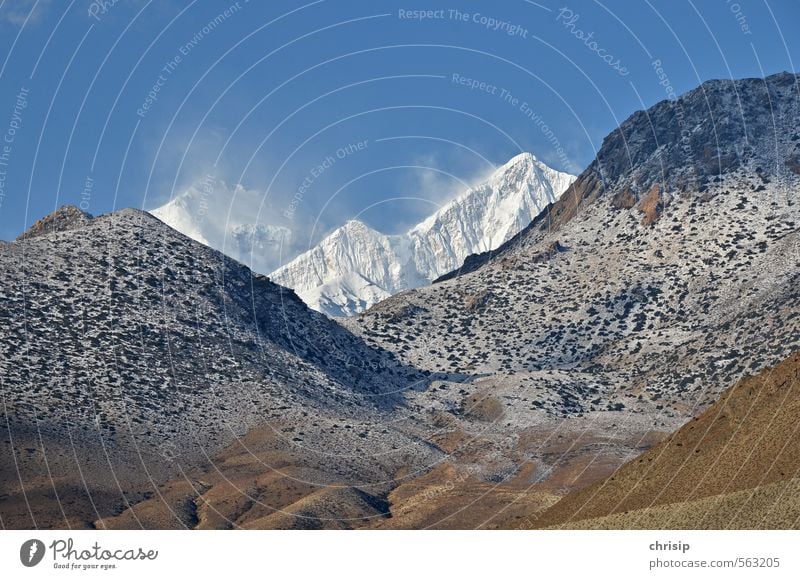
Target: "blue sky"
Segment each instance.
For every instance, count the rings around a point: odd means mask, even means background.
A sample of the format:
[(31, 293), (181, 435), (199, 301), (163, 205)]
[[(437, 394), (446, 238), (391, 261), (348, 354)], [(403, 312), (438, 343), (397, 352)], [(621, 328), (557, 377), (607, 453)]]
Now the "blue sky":
[(132, 0), (101, 3), (85, 0), (0, 0), (0, 239), (10, 239), (61, 204), (74, 203), (96, 215), (127, 206), (153, 208), (208, 174), (264, 192), (266, 220), (286, 221), (286, 209), (294, 207), (291, 223), (299, 230), (319, 219), (316, 237), (356, 215), (386, 233), (401, 231), (433, 211), (436, 206), (520, 151), (530, 151), (555, 168), (579, 173), (592, 159), (604, 136), (634, 111), (683, 92), (710, 78), (737, 78), (798, 70), (800, 5), (796, 0), (684, 1), (458, 1), (458, 9), (431, 1), (245, 1), (185, 2)]

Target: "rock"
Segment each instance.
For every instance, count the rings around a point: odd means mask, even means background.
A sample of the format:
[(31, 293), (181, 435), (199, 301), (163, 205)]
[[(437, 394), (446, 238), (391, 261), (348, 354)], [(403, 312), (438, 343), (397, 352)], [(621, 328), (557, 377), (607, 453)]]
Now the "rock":
[(17, 238), (17, 240), (23, 240), (30, 239), (46, 235), (67, 231), (81, 227), (93, 219), (91, 215), (72, 205), (65, 205), (45, 217), (38, 220), (26, 231)]

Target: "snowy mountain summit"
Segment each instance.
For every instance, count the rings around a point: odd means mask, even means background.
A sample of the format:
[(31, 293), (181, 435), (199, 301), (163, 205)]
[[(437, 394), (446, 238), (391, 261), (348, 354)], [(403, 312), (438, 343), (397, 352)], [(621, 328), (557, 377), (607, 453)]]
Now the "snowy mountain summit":
[(527, 152), (515, 157), (501, 167), (485, 182), (466, 191), (403, 235), (385, 235), (356, 220), (349, 221), (333, 232), (316, 246), (270, 274), (273, 282), (292, 288), (312, 308), (332, 316), (350, 316), (361, 312), (378, 302), (399, 292), (427, 284), (442, 275), (460, 267), (468, 255), (494, 250), (522, 230), (550, 203), (556, 200), (574, 180), (574, 176), (551, 169)]
[[(221, 180), (209, 175), (197, 182), (150, 213), (174, 229), (203, 244), (224, 253), (260, 273), (268, 273), (281, 263), (280, 256), (289, 253), (292, 241), (292, 231), (283, 224), (271, 222), (277, 213), (265, 205), (263, 192), (246, 189), (240, 185), (230, 186)], [(270, 223), (264, 221), (268, 216)]]

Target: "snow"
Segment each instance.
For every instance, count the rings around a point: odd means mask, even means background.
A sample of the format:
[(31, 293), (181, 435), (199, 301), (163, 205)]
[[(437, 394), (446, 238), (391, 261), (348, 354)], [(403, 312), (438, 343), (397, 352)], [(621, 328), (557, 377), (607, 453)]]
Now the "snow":
[(353, 315), (362, 312), (387, 297), (405, 290), (423, 286), (444, 274), (459, 268), (468, 255), (496, 249), (530, 223), (548, 203), (553, 202), (574, 180), (573, 176), (553, 170), (540, 162), (529, 152), (515, 157), (496, 171), (486, 182), (468, 190), (403, 235), (385, 235), (358, 221), (352, 220), (333, 232), (315, 247), (273, 272), (270, 277), (276, 283), (292, 288), (312, 308), (332, 316)]
[(299, 297), (309, 304), (318, 304), (318, 308), (338, 317), (351, 316), (367, 308), (369, 303), (376, 303), (392, 296), (388, 292), (357, 273), (348, 273), (327, 282), (304, 293)]
[(280, 262), (280, 256), (285, 255), (292, 243), (292, 231), (284, 225), (265, 223), (266, 215), (273, 215), (264, 205), (263, 193), (240, 186), (230, 187), (224, 181), (211, 177), (206, 177), (150, 213), (174, 229), (199, 242), (222, 252), (260, 273), (272, 271)]
[(290, 228), (277, 222), (280, 212), (270, 211), (261, 192), (227, 184), (212, 176), (207, 176), (150, 213), (174, 229), (245, 264), (258, 273), (273, 272), (270, 277), (277, 283), (293, 289), (311, 308), (332, 316), (347, 316), (359, 313), (385, 298), (405, 290), (425, 285), (440, 276), (460, 267), (467, 256), (497, 248), (525, 227), (549, 203), (555, 200), (575, 180), (573, 176), (550, 169), (529, 153), (522, 153), (503, 165), (484, 183), (463, 193), (403, 235), (386, 235), (357, 220), (349, 220), (317, 245), (281, 267), (283, 261), (294, 254), (295, 239)]

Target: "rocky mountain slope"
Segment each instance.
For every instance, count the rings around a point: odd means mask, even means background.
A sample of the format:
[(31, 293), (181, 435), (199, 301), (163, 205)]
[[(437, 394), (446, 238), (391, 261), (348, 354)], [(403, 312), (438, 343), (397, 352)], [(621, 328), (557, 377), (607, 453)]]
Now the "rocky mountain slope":
[[(800, 90), (797, 76), (782, 74), (763, 79), (709, 82), (679, 98), (634, 115), (604, 141), (596, 161), (529, 226), (488, 256), (479, 254), (442, 281), (395, 295), (341, 325), (307, 308), (294, 294), (219, 253), (190, 240), (145, 213), (130, 210), (93, 219), (68, 209), (18, 242), (0, 245), (0, 283), (10, 298), (0, 303), (0, 386), (9, 422), (1, 427), (0, 510), (4, 526), (87, 524), (110, 527), (245, 528), (454, 527), (519, 526), (533, 513), (570, 507), (558, 498), (595, 485), (685, 424), (684, 430), (659, 448), (677, 452), (658, 472), (667, 472), (688, 448), (697, 455), (675, 492), (699, 489), (681, 509), (710, 509), (714, 484), (736, 482), (719, 500), (735, 506), (752, 489), (763, 504), (795, 490), (781, 457), (767, 479), (744, 453), (755, 432), (784, 427), (795, 413), (791, 404), (779, 413), (774, 400), (793, 391), (788, 382), (745, 382), (721, 403), (726, 418), (699, 418), (718, 443), (690, 447), (693, 419), (711, 406), (726, 388), (800, 351)], [(645, 494), (628, 505), (648, 521), (670, 507)], [(722, 467), (710, 487), (697, 479), (709, 451)], [(725, 430), (735, 420), (743, 428), (753, 416), (756, 430), (742, 440)], [(606, 503), (588, 516), (622, 515)], [(763, 455), (781, 454), (769, 441)], [(736, 461), (753, 466), (735, 473)]]
[[(4, 289), (0, 312), (0, 384), (4, 409), (1, 510), (6, 527), (13, 521), (46, 526), (45, 520), (67, 521), (99, 518), (101, 496), (119, 504), (123, 497), (116, 473), (125, 482), (125, 493), (141, 490), (205, 461), (244, 433), (280, 418), (285, 423), (279, 442), (295, 449), (309, 465), (323, 463), (329, 475), (351, 483), (390, 479), (402, 457), (390, 450), (417, 446), (416, 435), (384, 426), (388, 416), (402, 417), (402, 389), (416, 384), (417, 371), (400, 366), (390, 354), (371, 348), (323, 315), (308, 309), (293, 293), (216, 251), (191, 240), (144, 212), (129, 209), (95, 218), (67, 206), (37, 224), (17, 241), (0, 246), (0, 283)], [(61, 512), (56, 487), (71, 498), (81, 515)], [(51, 498), (34, 503), (43, 509), (38, 520), (25, 497), (40, 491)], [(427, 460), (437, 452), (424, 445), (402, 464)], [(69, 481), (63, 488), (53, 480)]]
[[(572, 441), (614, 435), (619, 443), (614, 452), (600, 444), (587, 448), (609, 464), (638, 454), (631, 442), (640, 433), (671, 430), (715, 401), (721, 391), (744, 376), (769, 367), (800, 348), (800, 178), (793, 161), (800, 152), (800, 95), (795, 75), (781, 74), (764, 79), (708, 82), (674, 102), (659, 103), (646, 112), (636, 113), (605, 140), (597, 159), (541, 218), (497, 251), (494, 259), (473, 258), (473, 270), (389, 299), (344, 324), (371, 344), (395, 352), (405, 363), (434, 372), (458, 373), (471, 379), (445, 381), (416, 398), (417, 407), (444, 414), (436, 419), (459, 432), (470, 413), (483, 417), (485, 428), (469, 427), (467, 438), (494, 450), (493, 467), (485, 459), (464, 458), (481, 472), (498, 471), (501, 464), (533, 464), (531, 482), (550, 476), (559, 456), (541, 452), (555, 432)], [(696, 156), (675, 161), (685, 133)], [(563, 458), (568, 460), (574, 447), (566, 446)]]
[(545, 236), (569, 222), (581, 212), (601, 198), (616, 211), (634, 210), (643, 225), (653, 225), (672, 202), (686, 192), (704, 200), (710, 199), (722, 189), (718, 186), (722, 179), (742, 172), (758, 180), (755, 186), (760, 193), (770, 175), (790, 184), (800, 172), (800, 149), (797, 75), (784, 72), (769, 77), (738, 80), (712, 80), (674, 100), (665, 100), (644, 111), (637, 111), (606, 137), (595, 159), (558, 200), (546, 208), (527, 228), (493, 254), (471, 256), (462, 267), (445, 277), (467, 274), (502, 253), (512, 254), (520, 248), (540, 243)]
[(471, 254), (494, 250), (515, 235), (571, 184), (575, 177), (551, 169), (527, 152), (514, 158), (497, 170), (489, 180), (465, 192), (403, 235), (385, 235), (356, 220), (352, 220), (333, 232), (315, 247), (273, 272), (270, 277), (277, 283), (294, 289), (310, 307), (332, 316), (348, 316), (363, 311), (391, 295), (423, 285), (456, 268)]

